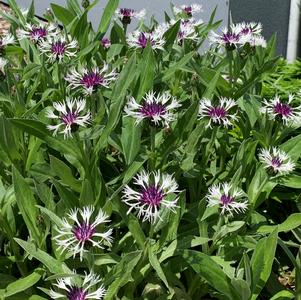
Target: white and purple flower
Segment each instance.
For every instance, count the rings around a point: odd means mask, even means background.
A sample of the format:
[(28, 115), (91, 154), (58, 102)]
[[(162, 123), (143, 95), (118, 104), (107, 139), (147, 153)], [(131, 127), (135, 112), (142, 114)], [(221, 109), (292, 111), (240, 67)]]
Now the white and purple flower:
[(57, 25), (56, 25), (52, 23), (47, 24), (47, 23), (42, 22), (39, 24), (32, 24), (28, 23), (25, 25), (25, 29), (18, 29), (17, 34), (19, 40), (27, 38), (34, 42), (39, 42), (48, 38), (54, 36), (58, 34), (58, 30)]
[(103, 48), (107, 49), (110, 48), (111, 44), (111, 43), (110, 39), (106, 38), (103, 38), (101, 41), (101, 46), (102, 44)]
[(148, 43), (150, 44), (152, 49), (156, 50), (157, 49), (164, 50), (163, 46), (165, 42), (163, 35), (165, 31), (163, 31), (161, 27), (151, 32), (142, 32), (137, 30), (129, 34), (127, 41), (129, 47), (139, 49), (145, 49)]
[(4, 75), (5, 70), (5, 66), (8, 64), (8, 60), (2, 57), (0, 57), (0, 70)]
[(75, 40), (67, 41), (67, 40), (64, 36), (60, 35), (56, 35), (44, 40), (43, 40), (39, 43), (39, 47), (41, 52), (46, 54), (49, 59), (49, 61), (54, 62), (56, 61), (61, 62), (65, 57), (70, 58), (75, 56), (76, 55), (77, 43)]
[(210, 127), (211, 129), (212, 124), (223, 125), (221, 126), (227, 127), (232, 126), (233, 122), (237, 120), (236, 112), (234, 113), (230, 111), (238, 104), (234, 100), (230, 98), (220, 97), (219, 99), (219, 103), (217, 104), (213, 104), (211, 100), (206, 98), (205, 98), (200, 101), (199, 108), (199, 119), (208, 119), (208, 125), (205, 127)]
[(67, 214), (67, 218), (63, 218), (60, 228), (56, 227), (57, 234), (54, 238), (59, 250), (62, 252), (67, 251), (74, 256), (79, 253), (81, 261), (84, 253), (90, 251), (86, 248), (90, 246), (103, 249), (105, 241), (110, 246), (112, 242), (112, 229), (103, 232), (99, 232), (98, 227), (110, 221), (105, 213), (100, 209), (97, 214), (95, 218), (91, 221), (94, 210), (93, 206), (87, 206), (82, 209), (73, 209)]
[(272, 99), (268, 100), (264, 99), (263, 101), (263, 105), (260, 109), (260, 113), (267, 114), (270, 119), (273, 120), (280, 120), (286, 125), (294, 125), (298, 123), (301, 123), (301, 105), (295, 106), (292, 105), (292, 101), (294, 100), (294, 96), (290, 94), (287, 102), (281, 101), (280, 96), (276, 96)]
[(133, 18), (139, 19), (140, 20), (144, 18), (146, 13), (145, 9), (142, 10), (138, 12), (133, 9), (127, 8), (118, 8), (115, 12), (116, 17), (120, 19), (122, 23), (126, 24), (130, 24)]
[(0, 36), (0, 52), (2, 52), (5, 48), (7, 45), (14, 44), (15, 40), (12, 34), (9, 33), (3, 36)]
[(59, 278), (54, 286), (59, 289), (56, 291), (53, 289), (50, 290), (50, 295), (51, 299), (61, 299), (61, 298), (69, 300), (86, 300), (91, 299), (100, 300), (104, 297), (106, 293), (106, 289), (104, 287), (102, 283), (101, 285), (102, 279), (98, 276), (91, 272), (90, 274), (85, 273), (85, 275), (80, 284), (74, 279), (78, 277), (74, 270), (72, 275), (68, 277)]
[(223, 29), (221, 34), (220, 35), (212, 31), (209, 36), (209, 40), (212, 44), (216, 44), (220, 46), (224, 46), (228, 49), (234, 49), (238, 47), (238, 46), (242, 44), (241, 34), (240, 32), (240, 28), (234, 26), (230, 29), (226, 28)]
[[(185, 40), (191, 40), (197, 42), (199, 39), (197, 28), (199, 25), (203, 23), (202, 20), (196, 21), (195, 19), (191, 18), (190, 19), (182, 20), (181, 21), (180, 25), (180, 29), (178, 33), (177, 38), (178, 43), (182, 43)], [(171, 20), (170, 22), (171, 26), (175, 24), (176, 20)]]
[(90, 122), (91, 116), (90, 112), (84, 114), (86, 103), (85, 99), (68, 99), (64, 102), (54, 102), (53, 106), (57, 113), (54, 113), (50, 108), (47, 112), (47, 117), (51, 119), (55, 120), (59, 123), (55, 125), (49, 125), (46, 127), (50, 130), (53, 130), (53, 136), (57, 135), (58, 132), (64, 134), (64, 138), (72, 137), (72, 131), (76, 129), (79, 126), (86, 127)]
[(69, 74), (64, 78), (69, 82), (69, 86), (71, 89), (82, 88), (86, 94), (90, 95), (94, 92), (100, 87), (108, 88), (111, 82), (117, 80), (117, 72), (113, 70), (109, 72), (109, 66), (105, 63), (102, 69), (97, 67), (91, 68), (82, 68), (78, 70), (74, 68), (70, 70)]
[(248, 201), (244, 197), (243, 191), (237, 188), (233, 188), (232, 185), (226, 182), (227, 183), (217, 184), (210, 187), (207, 195), (206, 196), (207, 202), (207, 206), (210, 207), (217, 205), (221, 207), (221, 214), (228, 214), (233, 217), (233, 213), (242, 213), (246, 211), (248, 205)]
[(181, 5), (180, 7), (174, 6), (174, 8), (173, 9), (175, 14), (177, 15), (181, 14), (187, 17), (191, 17), (196, 13), (202, 12), (202, 5), (196, 4), (192, 4), (190, 5)]
[(162, 174), (158, 171), (149, 173), (142, 171), (135, 177), (134, 184), (139, 187), (138, 190), (133, 190), (130, 186), (126, 185), (123, 191), (122, 201), (130, 207), (127, 213), (129, 214), (132, 210), (138, 210), (138, 217), (143, 219), (143, 221), (149, 221), (154, 224), (159, 219), (161, 219), (160, 214), (162, 207), (165, 207), (169, 210), (175, 213), (175, 208), (177, 207), (178, 197), (173, 195), (179, 193), (178, 185), (172, 175), (166, 174)]
[(289, 156), (285, 151), (281, 150), (276, 147), (273, 147), (268, 150), (266, 149), (261, 149), (260, 153), (259, 154), (259, 159), (263, 164), (264, 168), (273, 175), (285, 175), (293, 171), (295, 167), (295, 165), (291, 160)]
[(155, 92), (151, 91), (144, 96), (141, 104), (137, 103), (137, 101), (132, 97), (125, 108), (125, 112), (128, 116), (136, 118), (136, 124), (139, 124), (142, 120), (146, 119), (150, 121), (156, 125), (162, 124), (168, 127), (170, 122), (175, 121), (176, 117), (174, 110), (181, 106), (176, 98), (172, 96), (167, 92), (161, 93), (156, 94)]

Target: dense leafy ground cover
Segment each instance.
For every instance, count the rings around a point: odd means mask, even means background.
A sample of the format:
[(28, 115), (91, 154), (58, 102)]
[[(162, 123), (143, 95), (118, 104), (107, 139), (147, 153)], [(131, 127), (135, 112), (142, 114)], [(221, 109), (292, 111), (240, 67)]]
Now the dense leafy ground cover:
[[(273, 73), (278, 63), (278, 58), (274, 57), (274, 38), (267, 43), (262, 37), (260, 24), (233, 24), (222, 33), (217, 30), (220, 22), (214, 20), (214, 11), (208, 24), (195, 19), (200, 9), (198, 5), (173, 7), (174, 15), (166, 15), (166, 23), (158, 24), (155, 19), (147, 20), (145, 13), (124, 9), (118, 10), (118, 0), (109, 0), (95, 32), (87, 19), (87, 12), (94, 7), (84, 0), (84, 8), (75, 0), (66, 0), (66, 8), (53, 4), (45, 16), (47, 23), (34, 17), (34, 5), (26, 12), (20, 10), (14, 0), (9, 0), (13, 13), (4, 15), (11, 23), (11, 33), (0, 38), (1, 59), (0, 114), (0, 299), (65, 299), (74, 300), (97, 299), (231, 299), (301, 299), (300, 232), (301, 218), (300, 192), (301, 118), (300, 95), (277, 90)], [(131, 33), (126, 29), (132, 18), (139, 19), (138, 31)], [(210, 48), (205, 51), (202, 44), (209, 41)]]

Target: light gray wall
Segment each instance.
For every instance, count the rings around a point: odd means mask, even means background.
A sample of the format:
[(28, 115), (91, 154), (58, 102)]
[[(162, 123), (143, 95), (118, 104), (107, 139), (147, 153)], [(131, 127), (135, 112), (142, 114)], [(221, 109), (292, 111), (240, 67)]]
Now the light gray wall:
[[(147, 11), (147, 18), (150, 18), (151, 15), (155, 15), (156, 19), (160, 22), (164, 20), (164, 11), (166, 11), (170, 14), (171, 13), (170, 4), (170, 0), (120, 0), (120, 4), (119, 7), (126, 7), (133, 8), (139, 10), (145, 8)], [(204, 12), (200, 13), (195, 17), (203, 19), (204, 21), (208, 20), (215, 6), (218, 6), (216, 17), (216, 20), (223, 20), (223, 26), (227, 24), (229, 0), (196, 0), (192, 1), (188, 0), (175, 0), (172, 2), (176, 5), (184, 4), (197, 3), (203, 5)], [(36, 11), (37, 15), (41, 15), (42, 16), (46, 9), (50, 7), (50, 3), (55, 3), (59, 5), (64, 6), (66, 0), (36, 0), (35, 3)], [(107, 2), (103, 0), (91, 10), (89, 15), (90, 19), (95, 27), (97, 27), (101, 17), (103, 9)], [(31, 0), (15, 0), (19, 5), (24, 8), (28, 8), (31, 3)], [(77, 0), (80, 2), (81, 4), (81, 0)]]

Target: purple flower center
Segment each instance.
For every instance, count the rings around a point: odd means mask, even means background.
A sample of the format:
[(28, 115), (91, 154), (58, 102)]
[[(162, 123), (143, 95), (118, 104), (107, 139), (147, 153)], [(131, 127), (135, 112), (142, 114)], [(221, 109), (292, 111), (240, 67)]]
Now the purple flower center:
[(252, 33), (253, 31), (251, 27), (244, 27), (240, 32), (240, 34), (245, 35), (253, 34)]
[(75, 112), (70, 111), (66, 114), (64, 114), (61, 116), (61, 120), (67, 125), (71, 125), (74, 124), (78, 116), (79, 115)]
[[(87, 241), (92, 237), (95, 232), (95, 227), (93, 227), (88, 223), (82, 223), (82, 224), (74, 226), (73, 231), (74, 235), (78, 241), (82, 242), (86, 242)], [(71, 298), (74, 299), (83, 299), (81, 298)]]
[(70, 291), (68, 293), (67, 291), (67, 296), (68, 300), (86, 300), (87, 293), (80, 288), (78, 287), (72, 287)]
[(87, 88), (95, 88), (98, 86), (103, 84), (104, 83), (104, 79), (101, 75), (96, 72), (90, 71), (91, 72), (87, 72), (79, 82)]
[(111, 44), (110, 40), (107, 38), (103, 38), (101, 41), (101, 43), (104, 48), (108, 48)]
[(218, 106), (216, 107), (212, 107), (209, 111), (208, 113), (211, 118), (225, 118), (227, 114), (227, 111), (223, 108)]
[(226, 195), (224, 194), (222, 195), (220, 200), (223, 206), (226, 206), (236, 200), (234, 199), (236, 198), (229, 196), (231, 195)]
[(274, 169), (275, 168), (279, 168), (281, 166), (282, 162), (280, 158), (278, 157), (273, 157), (271, 162)]
[(240, 38), (240, 34), (236, 34), (231, 32), (230, 30), (229, 32), (225, 33), (224, 32), (221, 38), (223, 42), (224, 41), (227, 44), (231, 44), (239, 42)]
[(51, 47), (51, 52), (57, 56), (61, 56), (65, 53), (66, 47), (66, 43), (64, 42), (58, 41), (54, 43), (53, 43)]
[(287, 117), (291, 115), (292, 113), (292, 109), (288, 104), (279, 102), (278, 103), (274, 105), (274, 112), (279, 115), (282, 116)]
[(32, 39), (38, 39), (45, 38), (47, 35), (47, 30), (45, 28), (41, 27), (35, 27), (31, 30), (30, 35)]
[(141, 195), (140, 201), (151, 206), (159, 206), (163, 198), (164, 194), (161, 188), (158, 187), (154, 185), (152, 185), (148, 187), (143, 189)]
[(124, 17), (131, 18), (133, 16), (134, 12), (134, 10), (132, 9), (125, 8), (121, 8), (120, 10), (120, 14), (124, 15), (122, 16)]
[(163, 104), (155, 103), (147, 103), (146, 101), (140, 110), (140, 111), (144, 116), (148, 118), (153, 118), (151, 117), (163, 115), (166, 113), (166, 108)]
[(192, 13), (192, 7), (190, 6), (186, 6), (183, 10), (186, 14), (191, 15)]
[(146, 48), (148, 42), (148, 40), (153, 47), (154, 43), (154, 42), (150, 34), (148, 38), (147, 38), (145, 34), (142, 32), (141, 32), (138, 39), (138, 44), (141, 48), (145, 49), (143, 48)]

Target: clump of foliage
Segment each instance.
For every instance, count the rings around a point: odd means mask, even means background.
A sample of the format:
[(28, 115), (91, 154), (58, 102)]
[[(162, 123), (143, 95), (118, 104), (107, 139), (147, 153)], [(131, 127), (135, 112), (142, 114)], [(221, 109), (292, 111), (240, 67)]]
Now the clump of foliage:
[[(179, 299), (227, 299), (231, 300), (278, 299), (301, 299), (300, 241), (301, 209), (300, 201), (301, 111), (299, 94), (283, 98), (275, 92), (263, 99), (263, 80), (272, 75), (279, 59), (273, 56), (275, 40), (265, 41), (261, 34), (261, 25), (254, 23), (233, 24), (220, 33), (214, 10), (208, 24), (196, 19), (202, 8), (198, 4), (173, 7), (173, 15), (166, 13), (165, 23), (160, 24), (154, 19), (144, 21), (148, 13), (119, 7), (119, 0), (108, 0), (98, 27), (93, 29), (87, 15), (97, 2), (66, 0), (66, 8), (53, 3), (42, 21), (35, 16), (33, 3), (28, 11), (21, 11), (14, 0), (8, 0), (13, 13), (4, 15), (11, 23), (11, 32), (0, 39), (1, 58), (0, 111), (0, 299), (23, 300), (62, 299), (76, 300), (97, 299)], [(134, 17), (138, 20), (137, 30), (128, 32)], [(203, 44), (209, 41), (209, 49), (204, 51)]]

